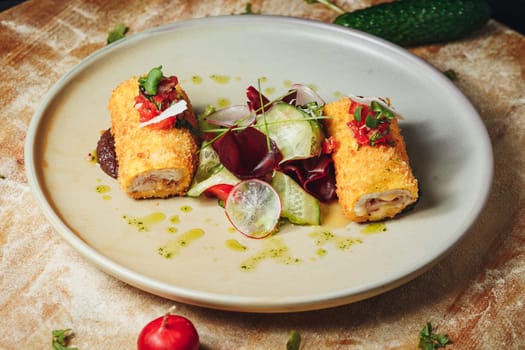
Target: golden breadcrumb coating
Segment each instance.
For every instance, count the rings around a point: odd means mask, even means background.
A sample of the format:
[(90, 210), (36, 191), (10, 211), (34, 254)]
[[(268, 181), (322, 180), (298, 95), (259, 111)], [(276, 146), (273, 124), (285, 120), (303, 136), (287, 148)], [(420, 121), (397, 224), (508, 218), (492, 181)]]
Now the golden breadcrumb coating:
[[(111, 131), (115, 140), (115, 149), (119, 167), (118, 176), (118, 181), (122, 189), (130, 196), (134, 198), (161, 198), (178, 195), (184, 195), (191, 182), (197, 166), (198, 159), (197, 155), (198, 145), (195, 137), (187, 128), (174, 128), (163, 130), (154, 129), (149, 126), (139, 128), (139, 113), (135, 106), (135, 98), (138, 93), (138, 78), (131, 78), (118, 86), (112, 93), (108, 106), (111, 116)], [(194, 127), (198, 125), (188, 97), (178, 84), (177, 89), (187, 102), (188, 106), (184, 116)]]
[(336, 194), (346, 216), (356, 222), (375, 221), (393, 217), (418, 200), (418, 181), (414, 176), (411, 169), (405, 143), (398, 125), (397, 118), (391, 119), (390, 132), (396, 145), (363, 146), (359, 147), (352, 130), (347, 124), (354, 117), (348, 112), (352, 102), (350, 98), (346, 97), (328, 104), (324, 108), (324, 114), (330, 117), (326, 121), (328, 133), (335, 139), (336, 147), (333, 156), (336, 179)]

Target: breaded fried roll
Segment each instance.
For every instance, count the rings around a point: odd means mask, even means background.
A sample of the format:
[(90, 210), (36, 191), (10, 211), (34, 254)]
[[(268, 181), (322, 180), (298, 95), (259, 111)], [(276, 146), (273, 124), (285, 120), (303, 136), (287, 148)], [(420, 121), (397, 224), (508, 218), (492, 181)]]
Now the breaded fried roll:
[(384, 101), (365, 99), (354, 97), (344, 97), (339, 100), (328, 104), (324, 108), (324, 114), (329, 117), (326, 121), (328, 133), (335, 139), (335, 149), (332, 154), (334, 162), (336, 181), (336, 194), (346, 216), (355, 222), (377, 221), (393, 217), (418, 200), (418, 182), (411, 169), (405, 143), (400, 131), (396, 114), (392, 110)]
[[(139, 83), (139, 79), (133, 78), (123, 82), (113, 91), (108, 105), (111, 116), (111, 129), (115, 142), (115, 151), (118, 164), (118, 181), (122, 189), (132, 198), (163, 198), (171, 196), (184, 195), (192, 180), (198, 161), (197, 154), (198, 146), (194, 131), (197, 126), (197, 122), (188, 97), (174, 76), (155, 81), (154, 91), (148, 94)], [(153, 117), (158, 117), (162, 112), (175, 103), (184, 100), (187, 107), (183, 111), (177, 110), (178, 114), (154, 123)]]

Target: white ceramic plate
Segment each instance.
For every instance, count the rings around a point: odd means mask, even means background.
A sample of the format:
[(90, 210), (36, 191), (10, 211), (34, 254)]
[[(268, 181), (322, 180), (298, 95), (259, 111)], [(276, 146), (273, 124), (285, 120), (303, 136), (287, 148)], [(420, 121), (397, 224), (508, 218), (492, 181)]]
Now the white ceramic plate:
[[(62, 78), (45, 97), (29, 127), (26, 148), (27, 174), (32, 188), (47, 217), (58, 232), (87, 259), (108, 273), (136, 287), (170, 299), (208, 307), (240, 311), (277, 312), (325, 308), (368, 298), (405, 283), (430, 267), (458, 241), (480, 213), (488, 193), (492, 175), (492, 152), (485, 128), (473, 107), (446, 77), (406, 51), (370, 36), (344, 28), (312, 21), (270, 16), (229, 16), (181, 21), (127, 38), (89, 56)], [(88, 153), (94, 150), (100, 131), (110, 126), (107, 104), (112, 89), (122, 81), (162, 64), (165, 74), (177, 74), (198, 112), (208, 104), (219, 105), (245, 103), (245, 88), (261, 79), (263, 92), (274, 98), (285, 92), (292, 82), (312, 84), (328, 102), (344, 94), (390, 97), (394, 106), (405, 118), (402, 123), (412, 166), (421, 184), (422, 198), (413, 211), (386, 223), (386, 232), (375, 230), (365, 225), (346, 224), (335, 219), (328, 220), (331, 224), (323, 229), (336, 235), (331, 241), (319, 242), (319, 229), (287, 225), (273, 238), (258, 240), (249, 239), (232, 230), (222, 210), (213, 200), (182, 198), (138, 201), (127, 198), (113, 180), (87, 159)], [(180, 247), (180, 240), (186, 240), (186, 246)]]

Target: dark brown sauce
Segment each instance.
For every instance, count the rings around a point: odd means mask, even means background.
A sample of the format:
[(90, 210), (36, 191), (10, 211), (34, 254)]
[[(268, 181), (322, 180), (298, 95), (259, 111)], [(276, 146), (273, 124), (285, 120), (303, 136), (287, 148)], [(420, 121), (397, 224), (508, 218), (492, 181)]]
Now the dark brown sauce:
[(114, 138), (109, 128), (101, 136), (97, 144), (96, 151), (97, 156), (97, 160), (102, 170), (108, 175), (116, 179), (118, 175), (118, 164), (116, 155), (115, 150), (115, 143)]

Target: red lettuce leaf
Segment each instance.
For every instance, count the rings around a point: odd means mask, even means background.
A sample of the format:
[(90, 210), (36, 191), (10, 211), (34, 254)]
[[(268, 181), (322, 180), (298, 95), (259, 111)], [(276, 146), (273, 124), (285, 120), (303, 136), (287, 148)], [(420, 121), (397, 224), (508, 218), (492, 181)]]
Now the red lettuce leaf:
[(271, 106), (270, 104), (269, 106), (270, 100), (267, 98), (254, 87), (253, 86), (249, 86), (246, 91), (247, 103), (251, 110), (256, 111), (258, 115), (259, 114), (262, 113), (262, 108), (261, 101), (262, 99), (262, 104), (265, 106), (264, 109), (266, 112)]
[(280, 165), (280, 170), (294, 179), (297, 183), (301, 185), (303, 189), (321, 201), (326, 203), (337, 199), (335, 188), (335, 176), (332, 157), (326, 153), (319, 156), (306, 159), (288, 161)]
[(253, 127), (248, 127), (240, 131), (229, 130), (214, 142), (213, 146), (219, 157), (222, 164), (236, 176), (241, 179), (256, 178), (264, 178), (265, 175), (277, 168), (278, 164), (282, 159), (282, 155), (277, 146), (274, 142), (270, 140), (270, 149), (268, 149), (267, 138), (265, 134)]

